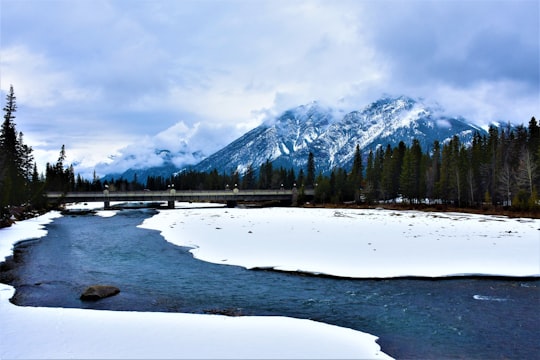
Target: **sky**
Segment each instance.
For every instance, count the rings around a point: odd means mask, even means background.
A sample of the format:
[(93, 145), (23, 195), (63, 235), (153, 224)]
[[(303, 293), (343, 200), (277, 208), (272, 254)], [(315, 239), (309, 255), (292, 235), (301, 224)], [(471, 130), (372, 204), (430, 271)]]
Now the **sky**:
[(159, 165), (162, 160), (153, 150), (168, 149), (175, 153), (175, 164), (196, 161), (190, 152), (199, 151), (209, 155), (263, 122), (289, 108), (315, 101), (350, 110), (359, 110), (380, 97), (406, 95), (436, 102), (450, 115), (462, 115), (475, 124), (484, 125), (494, 121), (527, 124), (532, 116), (540, 117), (540, 1), (516, 0), (405, 0), (256, 0), (0, 0), (0, 86), (3, 104), (9, 87), (13, 84), (18, 106), (15, 122), (33, 153), (40, 169), (48, 162), (56, 163), (62, 144), (66, 147), (67, 158), (83, 176), (102, 175), (144, 165)]

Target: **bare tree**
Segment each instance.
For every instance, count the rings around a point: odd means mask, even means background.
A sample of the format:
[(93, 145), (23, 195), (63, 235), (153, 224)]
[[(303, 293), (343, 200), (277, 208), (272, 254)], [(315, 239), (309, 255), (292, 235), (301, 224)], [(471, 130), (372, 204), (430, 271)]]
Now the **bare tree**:
[(536, 181), (537, 167), (528, 149), (522, 149), (516, 173), (516, 181), (519, 188), (523, 189), (528, 191), (529, 195), (533, 194), (535, 179)]

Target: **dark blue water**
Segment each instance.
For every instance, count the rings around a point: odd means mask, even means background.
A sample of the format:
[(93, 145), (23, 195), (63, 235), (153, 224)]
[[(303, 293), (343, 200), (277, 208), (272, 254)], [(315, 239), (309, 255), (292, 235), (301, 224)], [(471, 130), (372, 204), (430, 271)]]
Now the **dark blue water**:
[[(23, 242), (16, 249), (20, 261), (11, 274), (16, 291), (13, 302), (19, 305), (124, 310), (204, 313), (209, 312), (231, 312), (243, 315), (280, 315), (310, 319), (368, 332), (380, 337), (379, 343), (383, 351), (397, 358), (532, 359), (540, 355), (540, 280), (472, 278), (437, 280), (408, 279), (364, 280), (327, 278), (275, 272), (246, 270), (239, 267), (206, 263), (193, 258), (188, 250), (168, 243), (155, 231), (137, 228), (143, 219), (153, 214), (152, 210), (125, 210), (110, 218), (94, 216), (65, 216), (48, 225), (48, 235), (38, 240)], [(120, 295), (94, 302), (85, 302), (78, 299), (84, 287), (95, 283), (117, 285), (121, 290)]]

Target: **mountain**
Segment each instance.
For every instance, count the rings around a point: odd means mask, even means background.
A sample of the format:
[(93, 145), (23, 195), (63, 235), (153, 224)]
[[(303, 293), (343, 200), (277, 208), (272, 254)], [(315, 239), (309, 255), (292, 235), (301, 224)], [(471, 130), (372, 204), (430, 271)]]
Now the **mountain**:
[(237, 171), (242, 175), (250, 164), (255, 169), (268, 160), (276, 167), (292, 168), (296, 170), (306, 167), (309, 152), (313, 153), (318, 172), (328, 173), (335, 167), (351, 168), (355, 148), (358, 144), (364, 156), (379, 146), (397, 146), (401, 140), (409, 146), (413, 139), (418, 139), (424, 151), (431, 148), (434, 141), (438, 140), (442, 143), (449, 140), (456, 135), (465, 143), (470, 143), (475, 132), (486, 133), (483, 129), (469, 123), (463, 118), (445, 116), (440, 108), (427, 105), (420, 100), (403, 96), (394, 98), (383, 98), (358, 111), (347, 112), (323, 106), (316, 102), (288, 110), (271, 122), (267, 122), (250, 131), (227, 146), (208, 157), (189, 169), (205, 172), (217, 169), (219, 173), (231, 173)]

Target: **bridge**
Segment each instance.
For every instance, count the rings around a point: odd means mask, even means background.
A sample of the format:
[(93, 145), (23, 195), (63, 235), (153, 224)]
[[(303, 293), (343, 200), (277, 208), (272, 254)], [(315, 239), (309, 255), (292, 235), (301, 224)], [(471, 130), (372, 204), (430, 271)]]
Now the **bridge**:
[[(50, 200), (62, 203), (83, 202), (104, 202), (104, 208), (111, 208), (110, 201), (131, 202), (167, 202), (169, 208), (174, 208), (176, 201), (187, 202), (225, 202), (229, 206), (234, 206), (239, 202), (251, 202), (274, 201), (286, 202), (296, 204), (299, 192), (296, 188), (291, 189), (267, 190), (240, 190), (237, 188), (230, 190), (204, 190), (198, 191), (186, 190), (179, 191), (172, 189), (161, 191), (131, 191), (125, 192), (105, 190), (101, 192), (50, 192), (45, 195)], [(311, 196), (314, 194), (314, 190), (305, 190), (304, 195)]]

